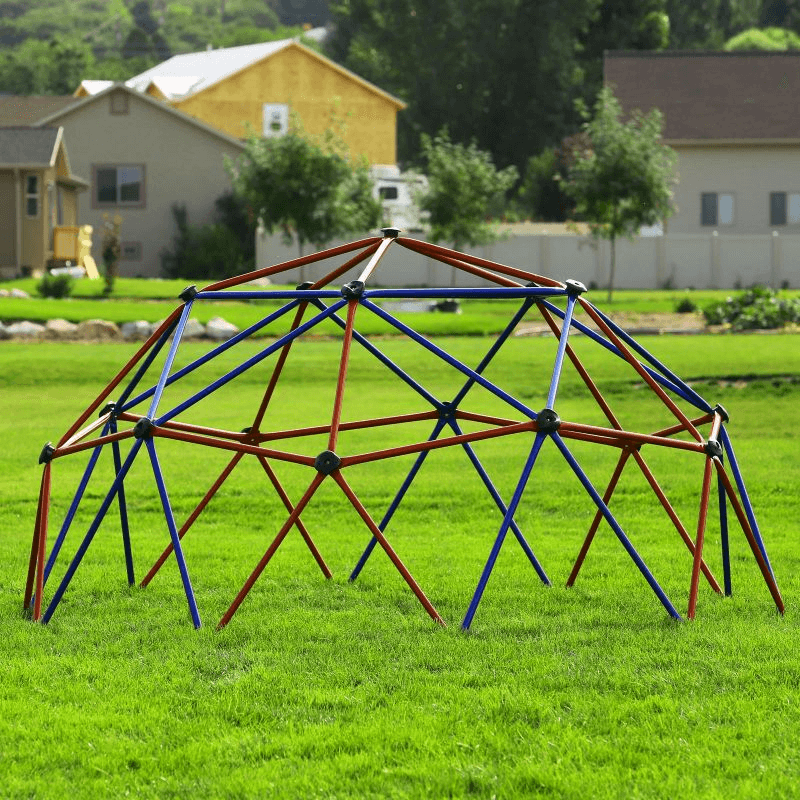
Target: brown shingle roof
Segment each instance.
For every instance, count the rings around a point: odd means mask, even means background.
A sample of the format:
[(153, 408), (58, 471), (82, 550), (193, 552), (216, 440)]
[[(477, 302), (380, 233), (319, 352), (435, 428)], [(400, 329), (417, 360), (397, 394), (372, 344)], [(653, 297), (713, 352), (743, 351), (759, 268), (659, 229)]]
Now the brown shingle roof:
[(0, 126), (13, 126), (34, 125), (40, 120), (79, 101), (79, 99), (70, 95), (66, 96), (57, 95), (49, 96), (30, 96), (0, 95)]
[(637, 108), (645, 112), (657, 106), (663, 113), (665, 118), (664, 140), (697, 140), (800, 139), (800, 52), (774, 52), (638, 51), (608, 51), (604, 58), (604, 79), (614, 90), (626, 112)]
[(44, 167), (52, 166), (55, 162), (55, 149), (60, 137), (60, 128), (8, 127), (1, 127), (0, 132), (0, 165), (9, 166)]

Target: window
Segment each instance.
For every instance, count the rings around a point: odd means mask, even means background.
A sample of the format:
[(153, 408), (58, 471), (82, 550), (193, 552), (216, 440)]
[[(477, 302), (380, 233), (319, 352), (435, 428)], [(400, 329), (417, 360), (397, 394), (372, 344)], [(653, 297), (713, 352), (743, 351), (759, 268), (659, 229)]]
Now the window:
[(395, 186), (383, 186), (378, 189), (380, 199), (385, 200), (394, 200), (398, 199), (398, 188)]
[(701, 226), (734, 225), (734, 195), (727, 193), (701, 193)]
[(142, 247), (141, 242), (122, 242), (120, 256), (121, 260), (126, 261), (142, 261)]
[(25, 198), (26, 216), (29, 218), (38, 217), (39, 213), (39, 175), (27, 175), (25, 181)]
[(800, 224), (800, 193), (772, 192), (769, 197), (770, 211), (770, 225), (776, 226), (781, 225), (796, 225)]
[(289, 109), (287, 104), (263, 104), (263, 135), (266, 137), (274, 137), (281, 136), (288, 132), (289, 122)]
[(144, 207), (145, 203), (144, 180), (144, 165), (130, 165), (108, 166), (94, 166), (93, 171), (94, 181), (93, 196), (94, 206), (125, 206)]

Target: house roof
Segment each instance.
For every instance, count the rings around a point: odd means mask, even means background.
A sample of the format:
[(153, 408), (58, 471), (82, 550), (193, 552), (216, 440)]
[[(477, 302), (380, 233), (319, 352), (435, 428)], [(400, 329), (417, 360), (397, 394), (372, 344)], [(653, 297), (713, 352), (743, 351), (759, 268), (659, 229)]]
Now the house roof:
[(684, 141), (705, 142), (767, 141), (800, 140), (800, 52), (623, 51), (607, 51), (604, 58), (604, 82), (613, 88), (625, 111), (659, 109), (664, 115), (664, 140), (673, 143)]
[(58, 149), (62, 141), (63, 129), (59, 128), (41, 128), (24, 126), (0, 128), (0, 166), (5, 167), (45, 168), (55, 166)]
[(297, 47), (342, 74), (359, 83), (370, 91), (383, 97), (401, 108), (406, 107), (404, 102), (294, 39), (286, 39), (274, 41), (177, 55), (128, 80), (127, 85), (143, 93), (152, 84), (170, 101), (198, 93), (241, 71), (290, 47)]
[(63, 109), (76, 102), (76, 98), (70, 95), (66, 96), (57, 95), (51, 96), (32, 96), (0, 95), (0, 126), (18, 126), (33, 125), (44, 117)]
[(112, 82), (108, 86), (97, 94), (74, 98), (72, 104), (68, 107), (51, 114), (39, 120), (37, 126), (45, 126), (56, 122), (67, 114), (78, 110), (84, 106), (97, 102), (113, 91), (124, 91), (138, 100), (151, 106), (185, 123), (203, 131), (240, 149), (244, 149), (244, 144), (239, 140), (203, 122), (145, 94), (139, 92), (123, 83)]

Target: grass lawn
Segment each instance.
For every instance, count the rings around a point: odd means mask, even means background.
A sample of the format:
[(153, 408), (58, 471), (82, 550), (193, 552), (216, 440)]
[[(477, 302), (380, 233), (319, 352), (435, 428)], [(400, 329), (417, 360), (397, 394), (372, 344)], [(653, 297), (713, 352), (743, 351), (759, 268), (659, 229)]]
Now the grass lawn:
[[(49, 625), (33, 625), (20, 614), (41, 467), (35, 463), (45, 440), (57, 440), (134, 351), (133, 345), (5, 344), (0, 350), (0, 503), (0, 710), (0, 797), (394, 797), (739, 798), (795, 796), (800, 777), (796, 737), (800, 722), (800, 651), (796, 607), (800, 590), (798, 441), (794, 420), (800, 396), (797, 336), (660, 337), (643, 341), (646, 347), (710, 401), (726, 405), (732, 437), (788, 612), (779, 617), (738, 526), (732, 525), (733, 598), (720, 598), (701, 584), (697, 620), (677, 624), (669, 618), (607, 526), (602, 526), (574, 589), (563, 586), (594, 512), (552, 444), (546, 441), (518, 515), (519, 524), (554, 584), (546, 589), (509, 535), (468, 635), (459, 626), (501, 520), (462, 452), (449, 449), (432, 453), (386, 534), (449, 626), (434, 625), (379, 548), (355, 584), (346, 578), (370, 536), (338, 489), (327, 480), (302, 516), (335, 576), (326, 582), (296, 531), (291, 532), (229, 625), (216, 633), (216, 623), (286, 517), (258, 466), (243, 462), (185, 540), (185, 552), (204, 626), (193, 630), (174, 559), (145, 590), (127, 588), (117, 516), (109, 513)], [(634, 470), (622, 482), (611, 507), (681, 614), (685, 612), (692, 558)], [(292, 427), (329, 419), (341, 343), (322, 339), (296, 344), (270, 411), (271, 427)], [(535, 409), (545, 405), (555, 346), (547, 339), (511, 339), (486, 374)], [(574, 344), (624, 425), (643, 431), (661, 427), (665, 413), (634, 385), (618, 360), (579, 337)], [(420, 409), (419, 400), (355, 347), (342, 414), (345, 420)], [(171, 500), (180, 524), (228, 460), (218, 453), (157, 440)], [(168, 540), (151, 473), (140, 458), (126, 487), (139, 580)], [(702, 460), (642, 451), (692, 534), (696, 520)], [(235, 431), (250, 423), (270, 373), (267, 361), (212, 397), (202, 413)], [(347, 471), (347, 477), (371, 513), (380, 518), (411, 465), (408, 457)], [(450, 398), (462, 382), (405, 340), (391, 339), (380, 346), (435, 396)], [(486, 440), (475, 449), (505, 500), (515, 487), (532, 439)], [(49, 600), (108, 485), (112, 464), (104, 454), (44, 596)], [(54, 461), (52, 541), (87, 459), (76, 456)], [(252, 341), (166, 391), (164, 403), (176, 403), (262, 345)], [(563, 419), (600, 422), (577, 378), (566, 368), (556, 407)], [(574, 453), (598, 487), (605, 487), (617, 454), (574, 442)], [(359, 437), (342, 435), (343, 453), (397, 443), (396, 433), (369, 429)], [(475, 365), (491, 343), (477, 336), (446, 340), (454, 356)], [(294, 501), (310, 483), (307, 467), (274, 465)], [(719, 531), (710, 517), (706, 559), (721, 581)], [(475, 390), (475, 404), (498, 412), (497, 401)], [(200, 344), (180, 349), (179, 364), (205, 351)], [(318, 453), (326, 444), (316, 438), (296, 447)], [(428, 438), (428, 423), (412, 427), (413, 441)]]

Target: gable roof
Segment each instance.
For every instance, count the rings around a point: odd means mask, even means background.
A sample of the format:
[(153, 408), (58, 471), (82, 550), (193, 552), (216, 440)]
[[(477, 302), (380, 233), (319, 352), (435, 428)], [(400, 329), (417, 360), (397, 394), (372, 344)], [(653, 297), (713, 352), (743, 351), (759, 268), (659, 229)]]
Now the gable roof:
[(46, 116), (72, 105), (76, 102), (76, 98), (70, 95), (66, 96), (57, 95), (51, 96), (32, 96), (0, 95), (0, 126), (18, 126), (33, 125)]
[(404, 102), (303, 44), (295, 38), (177, 55), (129, 79), (126, 84), (143, 93), (153, 84), (168, 100), (176, 100), (203, 91), (231, 76), (290, 47), (297, 48), (372, 92), (388, 100), (400, 108), (406, 108)]
[(59, 146), (62, 142), (63, 128), (44, 128), (24, 126), (0, 128), (0, 167), (46, 168), (55, 166)]
[(114, 82), (99, 93), (78, 98), (72, 98), (73, 102), (70, 106), (47, 116), (37, 121), (37, 126), (45, 126), (57, 121), (68, 114), (90, 104), (98, 102), (113, 91), (122, 91), (158, 110), (211, 135), (223, 141), (240, 149), (245, 149), (243, 142), (227, 134), (222, 131), (145, 94), (139, 92), (129, 87), (124, 83)]
[(800, 140), (800, 52), (621, 51), (607, 51), (604, 57), (604, 82), (613, 88), (625, 111), (660, 109), (664, 115), (664, 141), (672, 143), (684, 141), (700, 142), (773, 141)]

